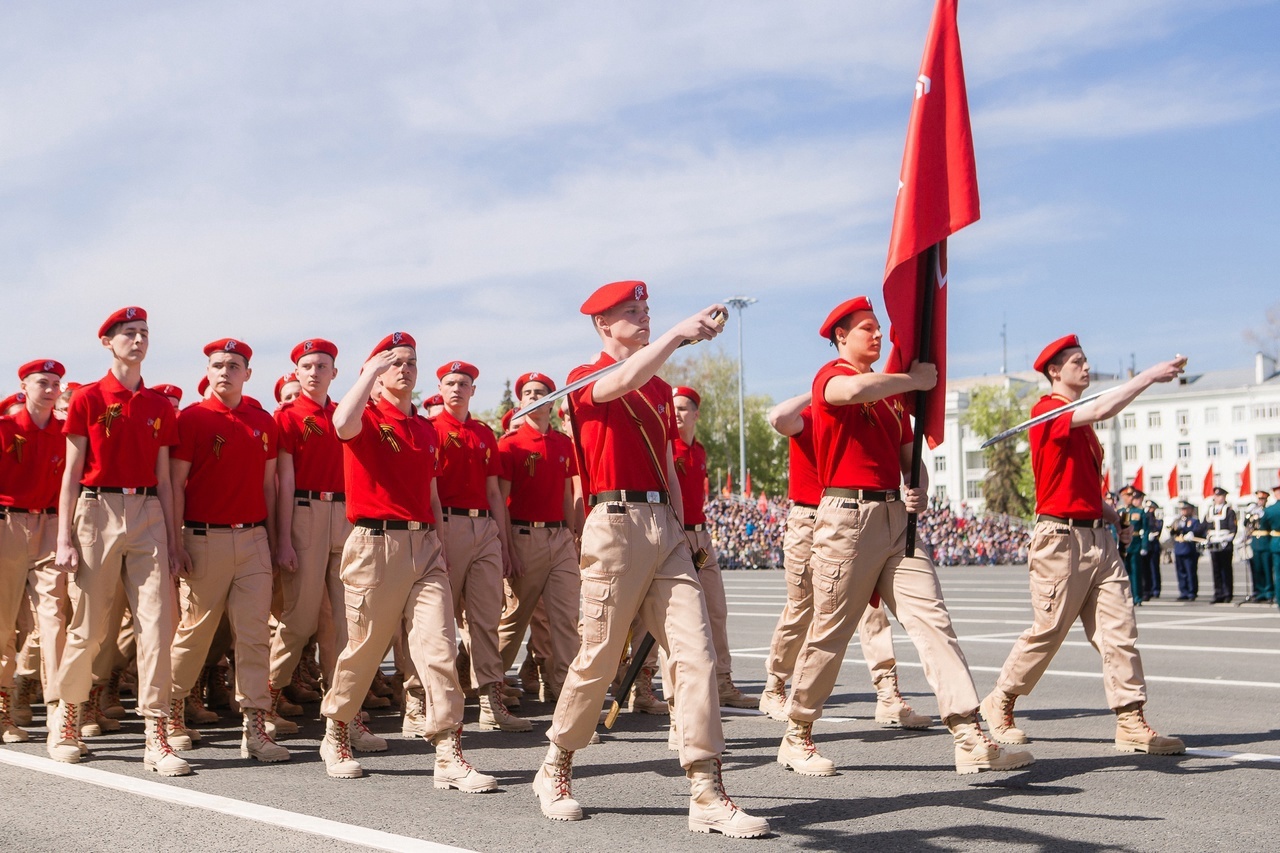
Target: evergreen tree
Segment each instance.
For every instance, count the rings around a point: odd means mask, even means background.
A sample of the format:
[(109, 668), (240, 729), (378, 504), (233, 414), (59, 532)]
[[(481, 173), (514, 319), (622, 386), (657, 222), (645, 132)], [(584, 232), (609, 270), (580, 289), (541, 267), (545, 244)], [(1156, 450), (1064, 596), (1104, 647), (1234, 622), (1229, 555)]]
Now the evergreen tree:
[[(986, 473), (982, 487), (987, 512), (1029, 518), (1034, 506), (1034, 483), (1029, 450), (1024, 436), (1007, 439), (985, 450)], [(1029, 406), (1010, 388), (983, 386), (972, 390), (968, 408), (961, 421), (978, 436), (990, 437), (1026, 419), (1029, 415)]]

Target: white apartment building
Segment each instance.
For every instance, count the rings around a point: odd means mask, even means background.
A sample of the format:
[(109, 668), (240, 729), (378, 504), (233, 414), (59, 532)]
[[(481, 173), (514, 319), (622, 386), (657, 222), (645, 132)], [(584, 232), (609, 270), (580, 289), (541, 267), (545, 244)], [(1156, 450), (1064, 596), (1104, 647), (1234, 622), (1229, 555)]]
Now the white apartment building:
[[(1175, 477), (1178, 497), (1203, 506), (1202, 487), (1212, 465), (1212, 484), (1228, 489), (1237, 504), (1248, 503), (1238, 495), (1246, 463), (1250, 465), (1253, 488), (1270, 488), (1280, 482), (1280, 377), (1275, 360), (1258, 354), (1252, 369), (1221, 370), (1198, 373), (1191, 370), (1176, 383), (1154, 385), (1137, 398), (1118, 418), (1096, 425), (1105, 453), (1104, 465), (1114, 489), (1132, 481), (1141, 467), (1147, 494), (1170, 512), (1169, 479)], [(985, 440), (960, 423), (975, 387), (996, 385), (1036, 399), (1047, 391), (1048, 383), (1039, 373), (1029, 372), (948, 380), (945, 438), (937, 451), (924, 450), (934, 501), (950, 500), (953, 506), (963, 503), (978, 512), (983, 510), (982, 481), (986, 474), (985, 456), (978, 446)], [(1115, 386), (1123, 379), (1095, 374), (1089, 393)]]

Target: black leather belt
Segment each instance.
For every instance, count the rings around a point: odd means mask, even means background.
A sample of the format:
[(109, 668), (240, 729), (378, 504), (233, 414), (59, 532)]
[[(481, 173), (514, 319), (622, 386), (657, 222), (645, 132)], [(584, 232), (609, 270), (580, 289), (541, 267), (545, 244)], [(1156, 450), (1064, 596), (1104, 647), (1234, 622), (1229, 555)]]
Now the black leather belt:
[(17, 507), (4, 506), (0, 506), (0, 516), (6, 515), (10, 513), (38, 515), (53, 515), (57, 513), (57, 508), (37, 509), (29, 509)]
[(211, 530), (236, 529), (250, 529), (267, 526), (265, 520), (249, 523), (241, 523), (221, 524), (197, 522), (184, 520), (183, 524), (186, 529), (194, 531)]
[(441, 508), (444, 515), (473, 517), (491, 517), (492, 513), (487, 509), (469, 509), (445, 506)]
[(824, 497), (882, 502), (895, 501), (901, 501), (901, 492), (897, 490), (866, 490), (860, 489), (826, 488), (823, 493)]
[(707, 525), (703, 522), (698, 524), (684, 524), (684, 530), (690, 532), (701, 532), (707, 529)]
[(435, 529), (434, 523), (403, 520), (356, 519), (355, 526), (374, 532), (381, 532), (386, 530), (407, 531), (431, 531)]
[(605, 491), (591, 495), (588, 503), (593, 506), (601, 503), (618, 501), (627, 502), (658, 504), (670, 504), (669, 493), (662, 491), (647, 491), (614, 490)]
[(82, 487), (82, 493), (93, 495), (102, 494), (141, 495), (148, 496), (159, 496), (156, 487), (140, 487), (136, 488), (122, 487)]
[(310, 491), (308, 490), (296, 489), (294, 493), (294, 497), (299, 499), (316, 500), (327, 502), (345, 502), (345, 493), (339, 492)]
[(515, 526), (538, 528), (563, 528), (567, 526), (567, 523), (563, 521), (552, 521), (548, 522), (542, 521), (528, 521), (511, 519), (510, 523)]
[(1069, 519), (1043, 514), (1038, 514), (1035, 519), (1036, 523), (1044, 522), (1048, 522), (1060, 525), (1081, 528), (1100, 528), (1104, 526), (1105, 522), (1101, 518), (1097, 519)]

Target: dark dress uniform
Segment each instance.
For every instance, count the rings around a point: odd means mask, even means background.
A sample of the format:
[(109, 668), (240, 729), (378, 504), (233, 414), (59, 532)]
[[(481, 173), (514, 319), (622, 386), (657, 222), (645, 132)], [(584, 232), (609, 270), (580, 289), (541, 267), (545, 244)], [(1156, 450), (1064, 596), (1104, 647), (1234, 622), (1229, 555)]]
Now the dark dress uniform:
[(1185, 539), (1189, 536), (1202, 539), (1206, 531), (1205, 525), (1193, 514), (1189, 516), (1181, 516), (1173, 523), (1174, 549), (1176, 569), (1179, 588), (1179, 601), (1194, 600), (1198, 594), (1198, 585), (1197, 568), (1199, 553), (1199, 543)]

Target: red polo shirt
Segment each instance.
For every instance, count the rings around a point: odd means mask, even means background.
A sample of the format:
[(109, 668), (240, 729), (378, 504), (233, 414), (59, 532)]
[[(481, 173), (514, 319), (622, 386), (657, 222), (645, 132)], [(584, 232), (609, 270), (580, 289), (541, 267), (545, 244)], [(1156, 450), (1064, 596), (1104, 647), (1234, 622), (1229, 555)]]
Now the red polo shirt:
[(512, 520), (546, 522), (565, 521), (564, 508), (565, 483), (573, 476), (573, 446), (568, 437), (551, 428), (545, 435), (526, 421), (517, 430), (502, 437), (499, 441), (500, 476), (511, 484), (508, 506)]
[(705, 524), (705, 499), (707, 475), (706, 454), (705, 447), (695, 438), (692, 444), (686, 444), (677, 433), (673, 441), (673, 453), (675, 466), (682, 494), (684, 524)]
[(793, 502), (814, 506), (820, 503), (823, 489), (818, 475), (813, 437), (813, 415), (811, 406), (806, 406), (800, 413), (803, 423), (802, 430), (796, 435), (789, 437), (789, 462), (788, 495)]
[(109, 372), (103, 379), (82, 386), (73, 393), (63, 428), (64, 435), (88, 437), (81, 484), (88, 487), (133, 488), (154, 487), (157, 483), (155, 468), (159, 449), (176, 445), (178, 440), (175, 412), (167, 397), (140, 384), (136, 393), (125, 389), (113, 374)]
[(296, 488), (316, 492), (344, 492), (343, 457), (342, 447), (332, 427), (332, 415), (337, 405), (327, 398), (323, 407), (306, 395), (302, 395), (283, 406), (274, 414), (279, 432), (279, 450), (291, 454), (294, 467)]
[(234, 409), (230, 409), (214, 395), (180, 412), (178, 420), (179, 442), (172, 452), (172, 458), (192, 463), (185, 487), (184, 520), (213, 524), (247, 524), (265, 520), (268, 514), (263, 485), (267, 460), (275, 460), (277, 453), (277, 428), (270, 415), (244, 397)]
[(440, 462), (437, 487), (442, 507), (484, 510), (490, 509), (486, 481), (487, 476), (501, 476), (502, 470), (498, 452), (498, 443), (492, 429), (486, 424), (468, 415), (466, 422), (459, 422), (445, 409), (431, 421), (437, 432)]
[(896, 490), (902, 485), (901, 446), (912, 443), (913, 433), (898, 395), (869, 403), (834, 406), (825, 401), (825, 387), (833, 377), (858, 375), (859, 371), (843, 359), (836, 359), (820, 369), (812, 385), (815, 458), (820, 482), (824, 488)]
[[(1070, 412), (1033, 427), (1028, 432), (1036, 489), (1036, 512), (1071, 519), (1091, 520), (1102, 518), (1102, 472), (1103, 451), (1092, 425), (1072, 428)], [(1060, 407), (1069, 402), (1066, 398), (1051, 394), (1041, 398), (1032, 409), (1033, 417)]]
[[(597, 403), (592, 398), (594, 382), (570, 394), (584, 460), (582, 473), (585, 495), (614, 490), (665, 490), (667, 444), (677, 435), (670, 385), (655, 376), (638, 389), (609, 402)], [(595, 363), (580, 366), (571, 372), (567, 381), (572, 382), (617, 361), (603, 352)], [(661, 478), (650, 455), (650, 446), (662, 471)]]
[(354, 523), (358, 519), (399, 520), (435, 523), (430, 497), (430, 482), (438, 473), (436, 432), (429, 421), (419, 415), (416, 406), (407, 415), (383, 397), (376, 402), (369, 402), (363, 411), (360, 434), (342, 442), (347, 501), (347, 518)]
[(62, 476), (65, 466), (66, 440), (63, 435), (63, 423), (57, 417), (50, 417), (49, 423), (42, 429), (35, 425), (25, 406), (11, 417), (0, 418), (0, 506), (37, 510), (56, 509)]

